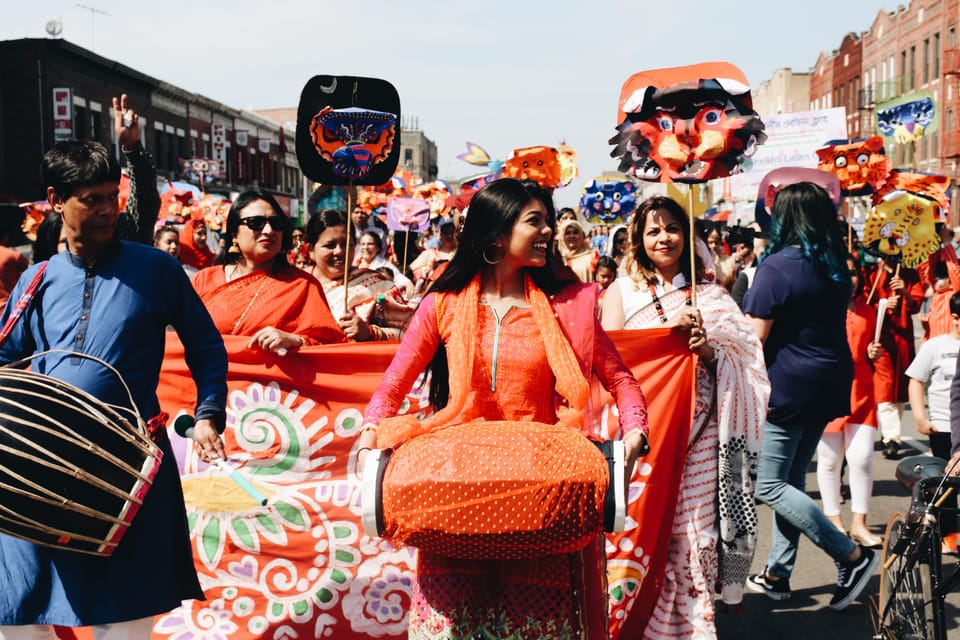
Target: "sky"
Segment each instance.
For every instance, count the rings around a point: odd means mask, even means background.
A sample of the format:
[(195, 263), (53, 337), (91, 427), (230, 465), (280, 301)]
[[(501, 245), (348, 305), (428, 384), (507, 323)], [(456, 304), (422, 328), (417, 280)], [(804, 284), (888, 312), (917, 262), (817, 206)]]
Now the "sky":
[(458, 158), (469, 140), (485, 149), (494, 160), (506, 160), (515, 148), (566, 143), (577, 152), (580, 176), (554, 194), (558, 206), (574, 206), (586, 181), (616, 167), (607, 141), (615, 133), (617, 101), (623, 81), (638, 71), (723, 60), (739, 67), (754, 88), (780, 68), (809, 72), (821, 52), (836, 50), (847, 33), (867, 31), (879, 12), (897, 9), (893, 1), (781, 0), (744, 0), (730, 4), (698, 0), (634, 1), (606, 0), (493, 0), (465, 2), (366, 0), (290, 0), (214, 2), (209, 0), (165, 0), (158, 2), (32, 0), (23, 4), (5, 0), (0, 21), (0, 40), (47, 37), (44, 27), (51, 18), (63, 22), (62, 38), (151, 76), (235, 108), (256, 109), (297, 106), (303, 86), (314, 75), (368, 76), (388, 80), (399, 90), (402, 115), (416, 117), (423, 132), (437, 144), (440, 178), (457, 181), (480, 171)]

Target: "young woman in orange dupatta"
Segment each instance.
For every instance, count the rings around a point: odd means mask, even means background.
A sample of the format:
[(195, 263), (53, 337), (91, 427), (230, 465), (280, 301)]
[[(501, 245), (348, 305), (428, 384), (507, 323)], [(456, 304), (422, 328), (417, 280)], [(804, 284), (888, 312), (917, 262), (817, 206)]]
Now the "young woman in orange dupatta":
[[(507, 178), (492, 182), (474, 196), (461, 235), (458, 251), (418, 309), (381, 384), (368, 406), (357, 448), (360, 465), (372, 447), (391, 448), (406, 439), (446, 426), (485, 420), (559, 424), (583, 431), (590, 379), (597, 378), (617, 399), (628, 470), (646, 445), (647, 418), (645, 400), (637, 382), (596, 320), (596, 286), (579, 283), (571, 271), (554, 263), (550, 244), (556, 227), (554, 206), (548, 193), (535, 184)], [(454, 559), (419, 550), (411, 604), (409, 638), (456, 639), (491, 637), (606, 640), (608, 623), (601, 535), (578, 552), (507, 561)], [(423, 422), (408, 415), (395, 417), (407, 392), (428, 364), (432, 372), (430, 398), (437, 412)]]
[(218, 258), (219, 264), (201, 271), (194, 276), (192, 282), (220, 332), (225, 335), (251, 336), (250, 346), (281, 355), (306, 345), (346, 342), (346, 338), (333, 318), (319, 282), (311, 276), (287, 263), (286, 252), (291, 246), (291, 222), (274, 198), (266, 192), (251, 190), (240, 195), (232, 205), (226, 220), (227, 244), (231, 247)]
[(184, 225), (180, 231), (179, 239), (180, 249), (180, 262), (193, 271), (202, 269), (212, 265), (215, 257), (207, 244), (207, 229), (203, 220), (191, 218)]

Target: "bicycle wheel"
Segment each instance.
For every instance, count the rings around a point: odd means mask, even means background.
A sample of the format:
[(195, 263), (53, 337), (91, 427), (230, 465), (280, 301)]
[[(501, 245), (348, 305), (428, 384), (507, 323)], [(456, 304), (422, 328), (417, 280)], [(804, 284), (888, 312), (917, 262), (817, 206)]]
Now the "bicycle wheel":
[[(915, 539), (898, 558), (887, 568), (882, 568), (880, 584), (880, 629), (884, 638), (900, 640), (933, 640), (933, 635), (931, 574), (925, 548), (917, 548)], [(903, 536), (906, 520), (904, 515), (898, 512), (893, 514), (888, 521), (884, 538), (882, 567), (886, 566), (887, 559)], [(910, 567), (910, 558), (915, 558)]]

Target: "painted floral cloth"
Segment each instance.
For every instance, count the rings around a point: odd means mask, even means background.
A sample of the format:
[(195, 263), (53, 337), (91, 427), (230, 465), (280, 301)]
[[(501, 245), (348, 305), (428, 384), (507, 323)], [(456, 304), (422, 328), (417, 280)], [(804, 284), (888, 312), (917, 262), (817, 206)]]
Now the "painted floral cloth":
[[(185, 602), (181, 607), (156, 619), (154, 640), (210, 640), (324, 638), (342, 640), (407, 637), (416, 552), (362, 534), (355, 450), (361, 415), (398, 345), (380, 342), (309, 347), (281, 358), (247, 350), (245, 337), (224, 336), (231, 364), (225, 438), (230, 465), (270, 498), (262, 508), (221, 471), (200, 463), (190, 443), (169, 430), (182, 477), (197, 571), (207, 600)], [(643, 594), (659, 588), (680, 467), (657, 459), (671, 460), (685, 444), (693, 407), (689, 384), (694, 366), (684, 341), (660, 330), (615, 332), (611, 335), (648, 396), (652, 453), (639, 463), (631, 487), (626, 532), (606, 538), (612, 638), (617, 638), (630, 617), (643, 615)], [(170, 337), (158, 395), (171, 420), (193, 404), (192, 389), (179, 342)], [(597, 399), (603, 409), (594, 427), (598, 434), (615, 434), (618, 427), (612, 400), (604, 393)], [(62, 638), (92, 639), (88, 629), (59, 629)], [(410, 395), (401, 410), (417, 412), (427, 404), (425, 399)]]

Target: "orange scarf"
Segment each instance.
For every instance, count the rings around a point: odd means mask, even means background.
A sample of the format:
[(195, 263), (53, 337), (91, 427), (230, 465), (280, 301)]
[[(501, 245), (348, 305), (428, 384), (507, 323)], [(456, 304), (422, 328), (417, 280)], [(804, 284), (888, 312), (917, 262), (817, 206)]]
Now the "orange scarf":
[[(584, 424), (583, 410), (589, 398), (589, 384), (582, 371), (572, 347), (562, 332), (548, 298), (527, 275), (524, 280), (525, 294), (545, 346), (548, 362), (556, 378), (555, 391), (567, 401), (558, 411), (558, 424), (582, 431)], [(450, 400), (444, 408), (425, 420), (419, 421), (410, 414), (381, 420), (377, 434), (379, 448), (393, 448), (409, 439), (447, 425), (465, 423), (485, 418), (465, 408), (470, 392), (471, 375), (450, 376)], [(479, 274), (460, 293), (443, 293), (436, 297), (438, 312), (449, 299), (454, 308), (446, 342), (449, 371), (473, 371), (478, 323), (480, 280)], [(443, 324), (444, 316), (437, 313), (441, 334), (445, 333)]]

